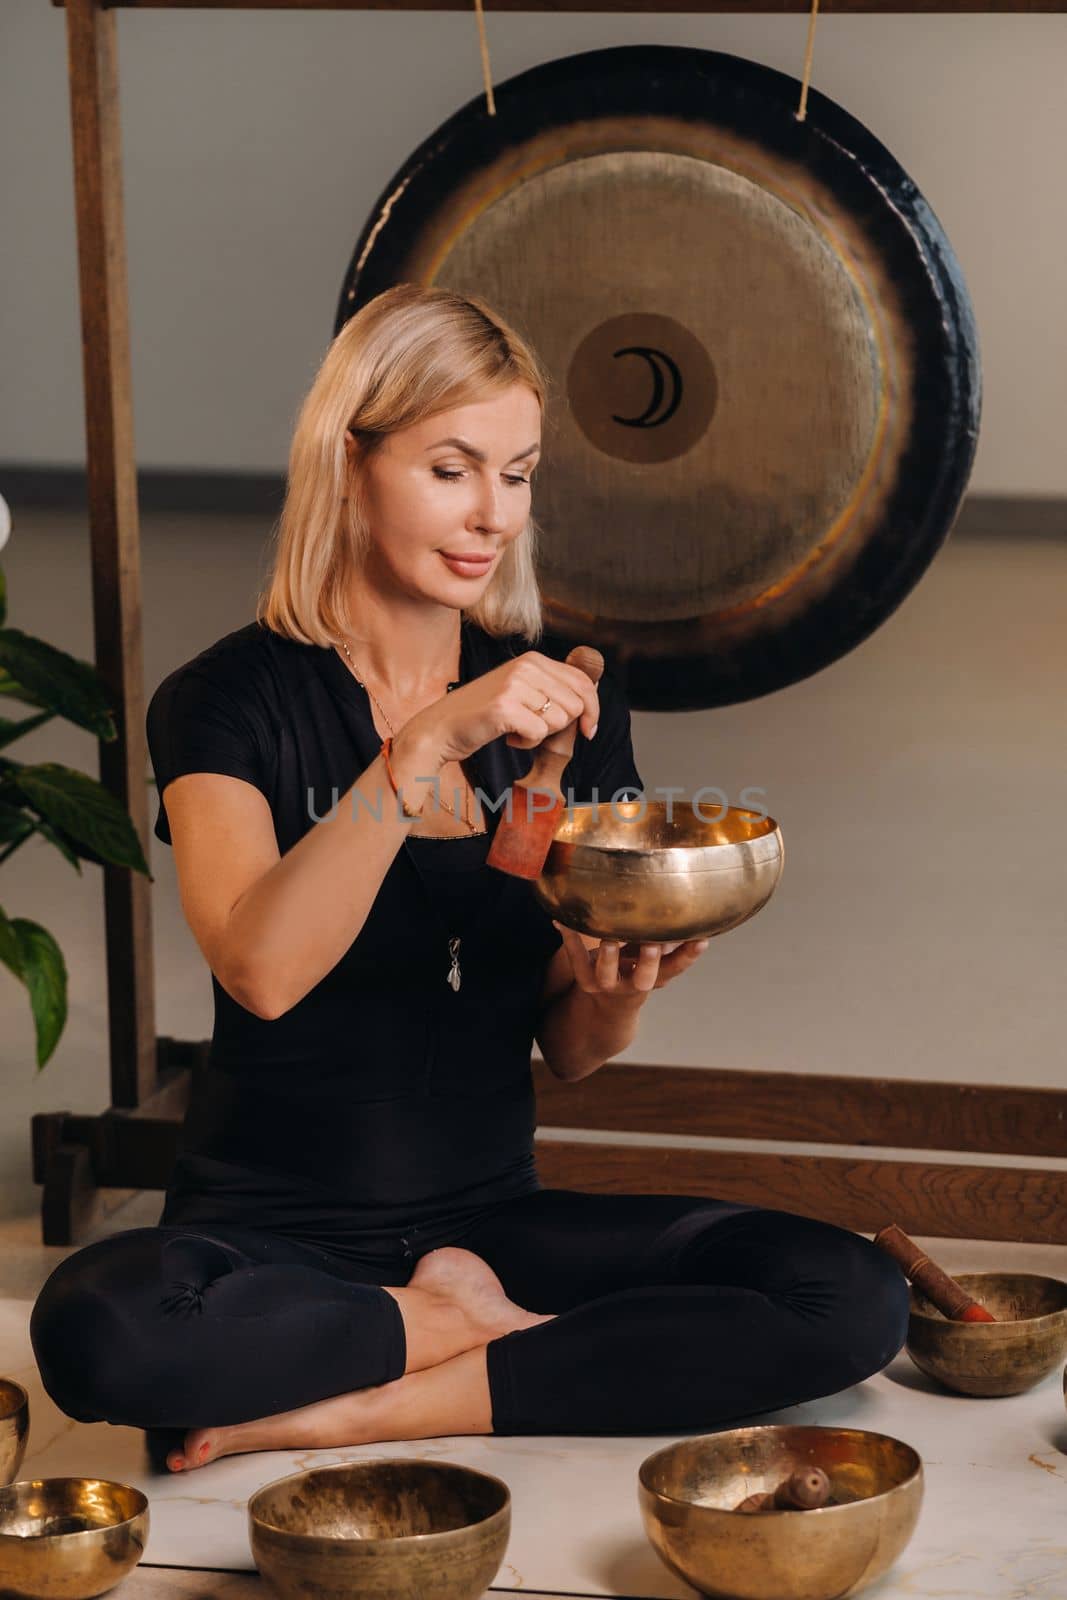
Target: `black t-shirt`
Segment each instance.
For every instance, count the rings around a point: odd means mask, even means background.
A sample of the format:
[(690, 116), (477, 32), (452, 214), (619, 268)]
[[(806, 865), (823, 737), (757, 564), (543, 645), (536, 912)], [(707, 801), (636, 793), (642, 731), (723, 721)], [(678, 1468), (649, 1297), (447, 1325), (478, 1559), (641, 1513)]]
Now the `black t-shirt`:
[[(271, 1214), (275, 1221), (322, 1205), (368, 1226), (434, 1213), (457, 1203), (502, 1199), (537, 1187), (533, 1141), (535, 1108), (529, 1063), (546, 964), (562, 940), (527, 883), (484, 864), (501, 811), (487, 806), (487, 835), (404, 839), (358, 935), (334, 968), (284, 1015), (268, 1021), (243, 1008), (212, 976), (215, 1016), (208, 1067), (195, 1082), (164, 1220)], [(254, 621), (218, 641), (162, 680), (147, 707), (147, 736), (160, 802), (154, 834), (170, 843), (163, 791), (180, 774), (206, 770), (236, 776), (260, 788), (270, 804), (280, 854), (285, 854), (343, 796), (380, 751), (368, 696), (335, 650), (293, 642)], [(629, 711), (616, 678), (606, 672), (599, 683), (600, 727), (591, 744), (580, 732), (561, 786), (575, 801), (635, 797), (644, 789), (633, 759)], [(502, 736), (475, 753), (469, 765), (483, 794), (498, 802), (532, 764), (534, 751), (513, 749)], [(532, 648), (520, 634), (497, 637), (462, 619), (461, 684)], [(452, 936), (459, 936), (460, 989), (447, 983)], [(567, 648), (547, 632), (533, 649), (562, 661)]]

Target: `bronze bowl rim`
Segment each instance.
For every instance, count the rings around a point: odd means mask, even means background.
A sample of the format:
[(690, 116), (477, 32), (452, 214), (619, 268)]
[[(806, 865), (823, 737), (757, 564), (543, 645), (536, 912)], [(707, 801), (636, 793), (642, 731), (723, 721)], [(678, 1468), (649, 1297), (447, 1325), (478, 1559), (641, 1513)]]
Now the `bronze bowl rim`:
[(638, 1476), (641, 1489), (657, 1502), (682, 1508), (691, 1513), (733, 1519), (738, 1516), (733, 1508), (703, 1505), (692, 1500), (669, 1494), (652, 1486), (646, 1480), (645, 1469), (663, 1455), (675, 1449), (680, 1444), (699, 1444), (706, 1440), (720, 1439), (728, 1435), (783, 1434), (800, 1430), (885, 1440), (905, 1450), (915, 1461), (906, 1478), (888, 1488), (842, 1505), (817, 1507), (804, 1512), (804, 1521), (813, 1516), (826, 1517), (855, 1511), (857, 1507), (888, 1501), (892, 1496), (914, 1491), (916, 1485), (922, 1486), (924, 1482), (923, 1459), (915, 1447), (896, 1437), (874, 1430), (813, 1424), (775, 1424), (729, 1429), (676, 1441), (652, 1453), (639, 1465)]
[[(29, 1405), (29, 1394), (23, 1385), (14, 1379), (6, 1377), (0, 1377), (0, 1423), (5, 1422), (17, 1416), (23, 1409)], [(10, 1409), (4, 1409), (2, 1394), (5, 1387), (17, 1391), (21, 1396)]]
[[(659, 816), (666, 820), (668, 801), (654, 799), (615, 801), (601, 797), (598, 802), (577, 800), (565, 805), (552, 842), (567, 845), (579, 861), (584, 850), (593, 857), (612, 855), (624, 857), (633, 854), (649, 858), (654, 852), (646, 846), (630, 850), (623, 844), (598, 843), (593, 839), (571, 838), (569, 818), (594, 813), (595, 806), (604, 809), (615, 823), (627, 826)], [(658, 847), (654, 854), (665, 857), (674, 852), (681, 858), (704, 855), (712, 852), (735, 851), (773, 844), (784, 850), (781, 827), (777, 820), (750, 807), (729, 805), (717, 820), (702, 819), (710, 828), (731, 818), (752, 818), (759, 830), (746, 838), (702, 842), (698, 838)], [(675, 814), (692, 806), (692, 795), (673, 798), (672, 807)], [(709, 866), (700, 870), (727, 870)]]
[[(57, 1475), (38, 1479), (18, 1479), (9, 1484), (0, 1486), (0, 1543), (25, 1548), (31, 1544), (44, 1544), (51, 1541), (91, 1539), (118, 1530), (131, 1528), (150, 1511), (150, 1502), (144, 1492), (122, 1481), (75, 1475)], [(5, 1510), (3, 1496), (21, 1487), (39, 1487), (48, 1484), (100, 1484), (126, 1491), (143, 1502), (134, 1512), (118, 1521), (101, 1523), (88, 1528), (51, 1533), (37, 1533), (19, 1534), (6, 1531), (2, 1521)]]
[[(249, 1498), (247, 1504), (248, 1517), (255, 1530), (262, 1530), (269, 1536), (333, 1547), (349, 1546), (373, 1553), (400, 1548), (419, 1548), (427, 1541), (453, 1541), (473, 1529), (482, 1528), (511, 1512), (512, 1498), (509, 1485), (496, 1475), (453, 1462), (442, 1462), (414, 1457), (374, 1457), (310, 1468), (283, 1475), (261, 1486)], [(437, 1469), (441, 1468), (484, 1479), (504, 1490), (502, 1504), (486, 1515), (459, 1527), (418, 1534), (402, 1534), (373, 1538), (366, 1538), (281, 1528), (266, 1520), (253, 1510), (253, 1502), (268, 1491), (290, 1481), (349, 1470), (354, 1467), (410, 1465), (414, 1463)]]
[(973, 1279), (983, 1280), (1008, 1278), (1027, 1279), (1046, 1284), (1056, 1284), (1065, 1291), (1065, 1304), (1057, 1309), (1036, 1316), (1008, 1319), (999, 1319), (995, 1322), (966, 1322), (946, 1317), (937, 1311), (929, 1312), (918, 1308), (914, 1302), (915, 1296), (923, 1292), (910, 1285), (909, 1316), (933, 1327), (947, 1327), (969, 1336), (976, 1333), (983, 1337), (998, 1337), (1008, 1329), (1032, 1329), (1067, 1317), (1067, 1281), (1047, 1274), (1000, 1271), (955, 1273), (955, 1280), (967, 1287)]

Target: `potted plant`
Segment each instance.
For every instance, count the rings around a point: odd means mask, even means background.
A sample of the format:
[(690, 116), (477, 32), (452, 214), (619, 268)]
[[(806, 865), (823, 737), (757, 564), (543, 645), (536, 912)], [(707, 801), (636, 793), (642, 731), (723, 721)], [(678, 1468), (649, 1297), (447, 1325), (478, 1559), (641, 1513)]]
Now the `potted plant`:
[[(80, 874), (82, 861), (131, 867), (153, 881), (131, 818), (114, 796), (97, 779), (57, 762), (21, 763), (0, 753), (0, 865), (36, 834), (54, 846)], [(96, 667), (6, 624), (6, 581), (0, 568), (0, 696), (40, 709), (21, 720), (0, 716), (0, 751), (57, 715), (109, 742), (118, 735)], [(0, 960), (27, 988), (35, 1025), (37, 1070), (44, 1066), (56, 1047), (67, 1019), (67, 971), (61, 950), (49, 930), (27, 918), (9, 915), (0, 903)], [(0, 549), (7, 540), (7, 508), (0, 499)]]

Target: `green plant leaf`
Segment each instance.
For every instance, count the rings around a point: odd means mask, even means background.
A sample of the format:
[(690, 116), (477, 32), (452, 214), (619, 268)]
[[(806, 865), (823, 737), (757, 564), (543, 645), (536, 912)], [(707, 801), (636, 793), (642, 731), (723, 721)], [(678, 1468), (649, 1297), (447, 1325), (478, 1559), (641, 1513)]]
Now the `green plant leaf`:
[(0, 800), (0, 846), (5, 846), (23, 838), (34, 831), (35, 824), (33, 818), (28, 816), (21, 808)]
[(16, 721), (11, 719), (0, 717), (0, 748), (4, 747), (35, 728), (54, 718), (55, 712), (46, 710), (36, 715)]
[(37, 1070), (44, 1066), (52, 1054), (64, 1029), (68, 1013), (67, 990), (67, 971), (61, 950), (51, 934), (40, 925), (23, 918), (8, 919), (0, 907), (0, 959), (27, 986), (35, 1025)]
[(42, 705), (107, 742), (114, 739), (117, 733), (106, 694), (95, 667), (15, 628), (1, 627), (0, 632), (0, 667), (34, 697), (30, 703)]
[(23, 977), (23, 963), (17, 933), (0, 906), (0, 959), (20, 981)]
[(49, 823), (39, 819), (36, 824), (36, 831), (56, 847), (80, 875), (82, 858), (99, 865), (107, 864), (97, 854), (84, 846), (79, 846), (69, 839), (62, 829), (55, 828)]
[[(127, 812), (103, 784), (83, 773), (59, 763), (41, 763), (21, 766), (17, 770), (17, 787), (29, 805), (86, 854), (91, 851), (100, 862), (130, 867), (151, 877), (137, 833)], [(0, 774), (5, 792), (9, 792), (9, 783), (0, 766)]]
[(18, 794), (13, 794), (14, 805), (0, 800), (0, 867), (35, 833), (37, 819), (20, 807)]
[[(107, 865), (106, 860), (90, 847), (71, 839), (62, 828), (56, 827), (41, 818), (29, 815), (17, 806), (0, 800), (0, 865), (31, 834), (36, 832), (56, 847), (81, 876), (81, 861), (86, 860), (101, 866)], [(28, 802), (13, 783), (8, 783), (5, 789), (10, 798), (25, 806)], [(12, 845), (10, 850), (4, 849), (4, 845)]]
[(6, 798), (12, 803), (20, 805), (25, 804), (25, 798), (18, 790), (18, 774), (22, 771), (23, 764), (0, 755), (0, 798)]
[(43, 701), (29, 691), (25, 686), (21, 685), (8, 673), (0, 668), (0, 696), (5, 696), (19, 700), (29, 705), (44, 705)]

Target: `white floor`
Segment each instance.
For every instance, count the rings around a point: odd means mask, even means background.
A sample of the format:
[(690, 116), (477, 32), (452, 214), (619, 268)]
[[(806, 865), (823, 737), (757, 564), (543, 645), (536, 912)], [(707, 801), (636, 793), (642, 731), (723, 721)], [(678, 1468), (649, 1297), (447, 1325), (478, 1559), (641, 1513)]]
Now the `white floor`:
[[(493, 1590), (673, 1600), (696, 1594), (663, 1566), (645, 1538), (638, 1507), (635, 1476), (641, 1460), (669, 1438), (527, 1438), (463, 1437), (382, 1444), (335, 1451), (261, 1454), (227, 1458), (187, 1475), (153, 1475), (145, 1460), (142, 1433), (132, 1429), (75, 1423), (60, 1414), (41, 1389), (28, 1340), (28, 1316), (37, 1285), (65, 1251), (46, 1251), (9, 1223), (0, 1230), (0, 1286), (10, 1297), (0, 1303), (0, 1370), (26, 1385), (31, 1397), (31, 1444), (19, 1476), (96, 1475), (133, 1483), (150, 1495), (152, 1523), (146, 1558), (129, 1588), (130, 1595), (177, 1592), (175, 1574), (151, 1575), (151, 1567), (244, 1572), (252, 1568), (246, 1530), (246, 1501), (266, 1481), (309, 1465), (370, 1456), (409, 1455), (461, 1462), (501, 1476), (513, 1495), (513, 1535)], [(875, 1600), (958, 1597), (968, 1600), (1059, 1600), (1067, 1591), (1067, 1420), (1059, 1370), (1025, 1396), (971, 1401), (936, 1389), (901, 1355), (883, 1374), (838, 1396), (753, 1420), (854, 1426), (891, 1434), (912, 1444), (923, 1458), (926, 1484), (923, 1510), (913, 1540), (891, 1573), (867, 1593)], [(951, 1271), (1003, 1267), (1067, 1277), (1067, 1249), (928, 1239), (924, 1243)], [(141, 1222), (156, 1202), (146, 1195), (123, 1219), (128, 1226)], [(218, 1593), (215, 1579), (181, 1593)]]

